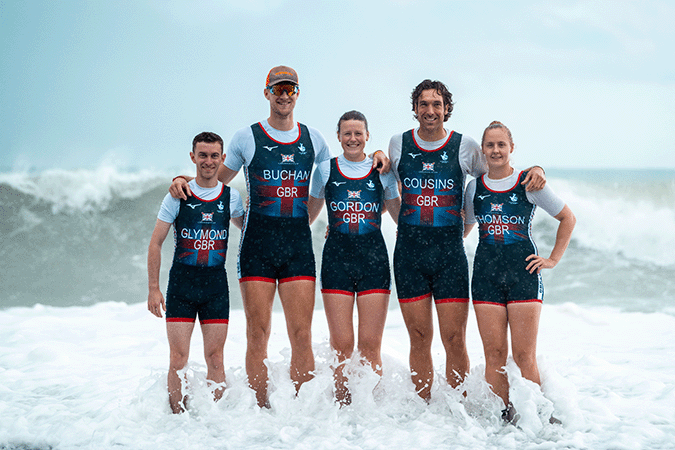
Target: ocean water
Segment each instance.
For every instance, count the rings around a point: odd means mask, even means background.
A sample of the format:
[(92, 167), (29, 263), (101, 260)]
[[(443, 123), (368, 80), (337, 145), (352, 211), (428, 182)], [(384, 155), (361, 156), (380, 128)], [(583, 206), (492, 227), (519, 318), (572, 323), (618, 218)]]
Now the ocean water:
[[(230, 449), (289, 448), (306, 449), (561, 448), (614, 449), (675, 448), (675, 171), (547, 170), (550, 185), (564, 198), (578, 218), (570, 247), (557, 268), (544, 272), (545, 298), (539, 335), (538, 356), (543, 382), (542, 389), (522, 379), (511, 361), (507, 367), (513, 401), (522, 417), (517, 427), (502, 425), (498, 418), (500, 406), (484, 384), (482, 347), (472, 313), (467, 333), (471, 372), (459, 392), (449, 388), (443, 379), (443, 350), (437, 336), (433, 348), (436, 376), (431, 405), (421, 402), (413, 391), (407, 367), (408, 337), (393, 293), (383, 344), (384, 375), (380, 380), (355, 360), (349, 363), (354, 404), (341, 410), (332, 402), (331, 353), (319, 294), (312, 331), (317, 367), (315, 379), (305, 384), (296, 399), (289, 377), (290, 349), (278, 301), (275, 309), (269, 359), (272, 387), (271, 410), (259, 410), (246, 383), (244, 367), (245, 321), (236, 280), (236, 243), (240, 234), (234, 228), (227, 260), (233, 308), (225, 351), (228, 390), (220, 403), (210, 401), (199, 331), (195, 331), (187, 373), (192, 394), (191, 411), (178, 417), (169, 414), (165, 384), (168, 356), (164, 322), (146, 312), (146, 250), (159, 206), (172, 175), (101, 167), (95, 170), (0, 173), (0, 449), (54, 449), (161, 448)], [(542, 255), (551, 251), (557, 222), (540, 210), (535, 219), (534, 236)], [(326, 219), (319, 219), (314, 227), (316, 255), (320, 255)], [(162, 284), (166, 282), (173, 245), (164, 243)], [(391, 252), (395, 236), (394, 225), (385, 217), (384, 234)], [(475, 231), (465, 243), (471, 261), (477, 241)], [(547, 423), (551, 413), (564, 422), (560, 426)], [(244, 193), (243, 181), (238, 177), (233, 185)]]

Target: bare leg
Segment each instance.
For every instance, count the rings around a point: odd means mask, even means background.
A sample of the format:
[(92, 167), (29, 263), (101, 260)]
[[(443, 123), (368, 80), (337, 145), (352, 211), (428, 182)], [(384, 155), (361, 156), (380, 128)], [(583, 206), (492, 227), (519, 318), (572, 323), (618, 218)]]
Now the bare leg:
[[(207, 368), (207, 379), (215, 383), (225, 383), (225, 376), (223, 360), (223, 351), (228, 329), (228, 324), (222, 323), (216, 324), (205, 324), (201, 325), (204, 342), (204, 351)], [(214, 398), (217, 402), (222, 396), (224, 387), (214, 390)]]
[(466, 345), (466, 327), (468, 318), (469, 302), (450, 302), (436, 305), (439, 323), (439, 329), (442, 342), (446, 352), (446, 377), (448, 384), (455, 388), (462, 383), (470, 368), (468, 355)]
[(295, 280), (286, 282), (279, 282), (279, 294), (285, 314), (287, 329), (291, 346), (291, 353), (290, 376), (298, 391), (303, 383), (313, 378), (313, 372), (315, 368), (311, 337), (311, 329), (315, 298), (315, 280)]
[[(538, 302), (528, 303), (510, 304), (508, 307), (508, 318), (512, 341), (512, 349), (515, 361), (521, 371), (523, 377), (541, 386), (540, 375), (536, 358), (536, 349), (538, 330), (542, 304)], [(551, 416), (548, 421), (553, 424), (561, 424), (561, 420)]]
[(431, 347), (433, 335), (433, 324), (432, 319), (431, 296), (421, 300), (408, 303), (400, 303), (401, 310), (409, 335), (411, 347), (409, 361), (412, 374), (412, 380), (415, 386), (416, 392), (421, 397), (429, 402), (433, 378), (433, 365), (431, 353)]
[(263, 281), (247, 281), (240, 284), (247, 325), (246, 371), (248, 376), (248, 383), (255, 392), (258, 405), (262, 407), (268, 407), (268, 377), (267, 368), (264, 362), (267, 357), (267, 347), (271, 329), (271, 319), (274, 296), (277, 284)]
[(346, 378), (344, 374), (344, 361), (352, 356), (355, 342), (353, 322), (354, 296), (338, 294), (329, 294), (323, 293), (324, 308), (329, 328), (331, 347), (337, 351), (338, 366), (334, 368), (335, 390), (336, 400), (342, 405), (351, 404), (351, 396), (346, 385)]
[(194, 327), (194, 322), (167, 322), (167, 331), (170, 353), (170, 364), (167, 379), (167, 384), (169, 396), (169, 401), (171, 409), (174, 414), (178, 414), (185, 411), (185, 397), (183, 396), (181, 379), (177, 372), (185, 367), (188, 361), (191, 335)]
[(508, 378), (504, 370), (508, 354), (507, 308), (499, 305), (481, 304), (475, 304), (474, 307), (479, 330), (483, 344), (486, 361), (485, 375), (486, 381), (491, 387), (494, 393), (500, 397), (503, 401), (505, 406), (509, 406), (509, 389)]
[(527, 303), (513, 303), (508, 305), (508, 321), (511, 332), (512, 348), (514, 360), (520, 369), (523, 377), (540, 385), (541, 383), (540, 376), (536, 359), (536, 348), (539, 322), (542, 305), (538, 302), (529, 302)]
[(358, 348), (361, 354), (369, 363), (374, 371), (382, 376), (381, 347), (389, 300), (389, 294), (375, 293), (357, 297), (358, 317), (359, 322), (358, 329)]

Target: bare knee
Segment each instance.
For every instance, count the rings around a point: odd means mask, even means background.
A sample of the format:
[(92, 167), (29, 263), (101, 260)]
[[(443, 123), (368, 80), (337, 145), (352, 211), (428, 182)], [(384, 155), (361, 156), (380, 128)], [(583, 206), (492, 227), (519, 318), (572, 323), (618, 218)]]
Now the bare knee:
[(467, 352), (466, 347), (466, 341), (465, 336), (463, 332), (454, 332), (452, 333), (448, 333), (441, 336), (441, 340), (447, 355), (452, 358), (464, 358)]
[(513, 356), (515, 362), (521, 370), (525, 369), (529, 369), (536, 368), (537, 364), (536, 359), (536, 355), (530, 352), (520, 351), (516, 351)]
[(292, 345), (301, 347), (306, 348), (311, 348), (311, 331), (310, 327), (296, 327), (292, 329), (289, 329), (289, 339)]
[(488, 348), (485, 348), (486, 365), (489, 367), (496, 368), (496, 367), (500, 368), (506, 365), (506, 362), (508, 354), (508, 348), (498, 347), (492, 347)]
[(267, 348), (267, 344), (271, 333), (270, 327), (265, 325), (250, 324), (247, 328), (247, 344), (249, 350), (258, 351), (263, 351)]
[(351, 357), (353, 352), (354, 346), (354, 339), (349, 339), (331, 338), (331, 345), (333, 349), (337, 352), (338, 358), (341, 361)]
[(380, 354), (381, 344), (381, 339), (366, 339), (364, 340), (360, 340), (358, 345), (359, 351), (363, 357), (369, 360), (378, 359)]
[(441, 340), (443, 344), (446, 349), (463, 348), (466, 344), (466, 334), (464, 329), (458, 329), (460, 330), (455, 330), (441, 333)]
[(432, 343), (433, 335), (433, 329), (426, 327), (409, 327), (409, 332), (411, 347), (416, 348), (430, 348)]
[(213, 369), (218, 370), (223, 368), (223, 349), (215, 349), (210, 351), (205, 352), (205, 360), (207, 365), (209, 369)]
[(170, 368), (175, 371), (183, 369), (187, 364), (189, 356), (189, 352), (185, 351), (178, 350), (172, 349), (170, 352)]

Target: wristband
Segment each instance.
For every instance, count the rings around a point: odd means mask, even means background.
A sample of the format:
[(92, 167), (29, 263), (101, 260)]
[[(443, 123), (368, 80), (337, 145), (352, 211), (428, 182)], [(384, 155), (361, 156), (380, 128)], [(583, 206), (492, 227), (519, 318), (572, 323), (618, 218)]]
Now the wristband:
[(186, 177), (182, 175), (180, 175), (175, 177), (172, 179), (172, 183), (174, 181), (178, 178), (183, 178), (186, 182), (188, 181)]

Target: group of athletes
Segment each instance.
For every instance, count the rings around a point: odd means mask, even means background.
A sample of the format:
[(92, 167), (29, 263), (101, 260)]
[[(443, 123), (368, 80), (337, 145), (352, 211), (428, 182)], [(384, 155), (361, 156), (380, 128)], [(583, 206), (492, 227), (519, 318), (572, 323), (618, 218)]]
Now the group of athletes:
[[(214, 396), (219, 399), (225, 386), (223, 351), (229, 317), (229, 297), (224, 263), (230, 221), (242, 230), (238, 259), (238, 275), (247, 325), (246, 373), (259, 407), (269, 407), (267, 357), (273, 302), (277, 291), (283, 307), (291, 348), (290, 376), (297, 390), (314, 375), (311, 327), (315, 298), (316, 272), (310, 226), (326, 204), (328, 229), (321, 262), (321, 289), (330, 335), (330, 343), (335, 352), (335, 398), (343, 406), (351, 402), (344, 362), (353, 357), (355, 342), (359, 357), (377, 373), (382, 374), (381, 346), (391, 287), (388, 254), (381, 231), (382, 212), (387, 211), (398, 227), (392, 267), (399, 304), (410, 337), (410, 375), (419, 396), (429, 401), (434, 373), (431, 349), (433, 332), (432, 309), (435, 303), (440, 335), (446, 354), (446, 380), (452, 388), (461, 385), (470, 368), (466, 345), (466, 330), (469, 308), (469, 274), (463, 239), (478, 222), (479, 234), (471, 291), (486, 360), (485, 376), (494, 393), (504, 401), (503, 419), (514, 422), (515, 412), (508, 399), (508, 380), (505, 373), (510, 328), (513, 357), (525, 378), (540, 384), (536, 360), (536, 344), (543, 294), (540, 270), (555, 267), (568, 245), (576, 221), (569, 207), (547, 187), (543, 169), (537, 166), (521, 172), (514, 169), (509, 158), (515, 147), (509, 129), (495, 121), (484, 132), (481, 145), (469, 137), (443, 127), (453, 111), (452, 95), (440, 81), (425, 80), (412, 91), (412, 109), (420, 127), (391, 137), (388, 158), (380, 150), (369, 156), (364, 152), (369, 135), (366, 117), (356, 110), (345, 113), (338, 121), (337, 134), (343, 153), (333, 158), (324, 137), (316, 129), (294, 121), (293, 111), (300, 92), (297, 71), (282, 65), (269, 70), (263, 94), (270, 104), (270, 118), (235, 132), (225, 154), (220, 136), (204, 132), (194, 138), (191, 157), (196, 166), (196, 177), (176, 176), (162, 205), (148, 251), (149, 296), (148, 309), (159, 318), (165, 310), (171, 361), (167, 380), (171, 410), (177, 414), (186, 408), (180, 372), (187, 364), (190, 338), (197, 315), (202, 328), (208, 380), (215, 383)], [(531, 238), (531, 221), (537, 205), (560, 221), (553, 250), (548, 258), (539, 256)], [(173, 224), (176, 245), (165, 302), (159, 286), (161, 246)], [(240, 195), (226, 185), (244, 168), (249, 204), (244, 212)], [(354, 331), (353, 312), (355, 302), (358, 313), (357, 336)], [(464, 190), (466, 174), (474, 177)]]

